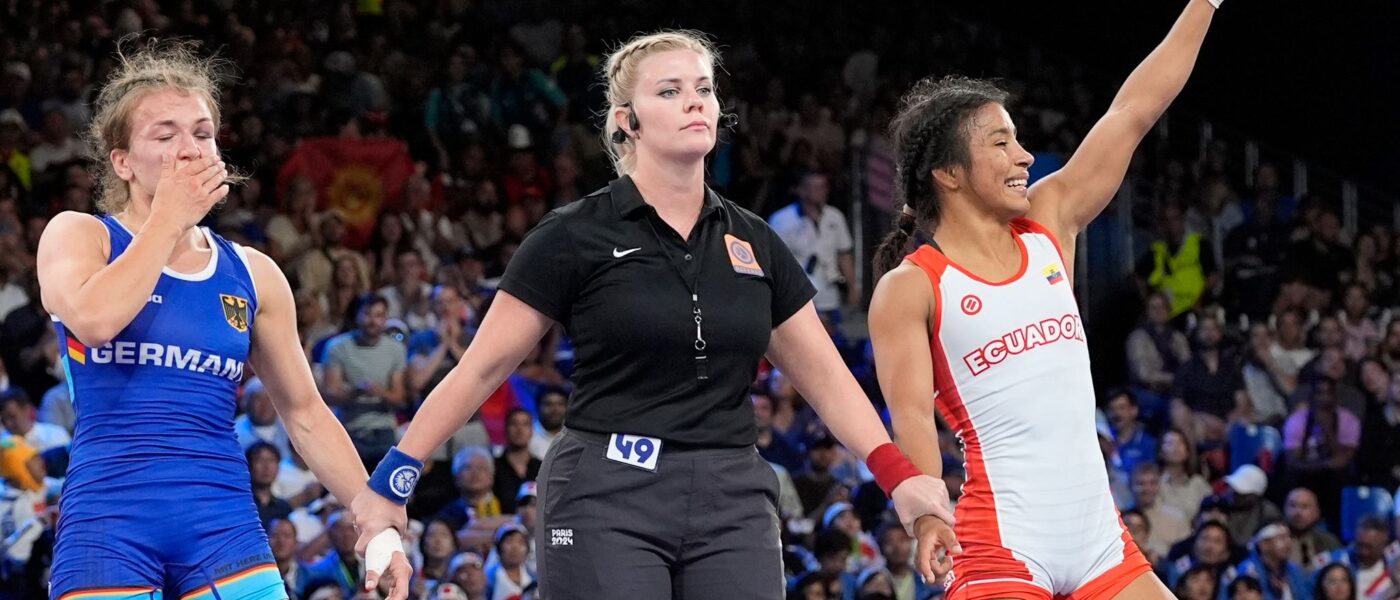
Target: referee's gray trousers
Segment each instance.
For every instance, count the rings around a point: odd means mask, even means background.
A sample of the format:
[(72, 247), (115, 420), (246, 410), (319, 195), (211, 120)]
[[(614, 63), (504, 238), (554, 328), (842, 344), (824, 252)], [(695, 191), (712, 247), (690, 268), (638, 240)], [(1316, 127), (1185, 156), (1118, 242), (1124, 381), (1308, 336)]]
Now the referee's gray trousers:
[(777, 511), (778, 481), (771, 467), (752, 447), (732, 448), (676, 449), (663, 445), (654, 472), (606, 458), (610, 436), (567, 429), (551, 445), (538, 476), (541, 514), (535, 531), (540, 600), (782, 600), (785, 591)]

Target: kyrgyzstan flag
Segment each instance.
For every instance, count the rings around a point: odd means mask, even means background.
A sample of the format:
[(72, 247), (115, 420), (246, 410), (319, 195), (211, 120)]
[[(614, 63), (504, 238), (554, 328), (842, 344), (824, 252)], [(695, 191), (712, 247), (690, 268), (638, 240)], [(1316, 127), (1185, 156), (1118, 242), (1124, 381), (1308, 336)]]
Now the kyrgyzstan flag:
[(317, 190), (318, 210), (336, 210), (344, 217), (346, 228), (345, 245), (361, 249), (371, 236), (381, 210), (397, 208), (403, 184), (413, 173), (414, 168), (407, 145), (402, 141), (390, 138), (365, 139), (317, 138), (304, 138), (291, 154), (280, 170), (277, 183), (278, 198), (285, 198), (285, 191), (290, 181), (299, 176), (309, 177)]

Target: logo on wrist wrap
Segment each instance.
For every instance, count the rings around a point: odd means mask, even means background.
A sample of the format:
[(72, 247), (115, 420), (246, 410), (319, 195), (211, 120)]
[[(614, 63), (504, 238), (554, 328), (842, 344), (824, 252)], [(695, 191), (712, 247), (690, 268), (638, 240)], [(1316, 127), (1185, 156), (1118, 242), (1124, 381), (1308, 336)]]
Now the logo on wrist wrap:
[(402, 498), (407, 499), (413, 491), (419, 478), (420, 470), (412, 466), (407, 465), (399, 467), (392, 472), (390, 479), (390, 487), (392, 492), (396, 495)]

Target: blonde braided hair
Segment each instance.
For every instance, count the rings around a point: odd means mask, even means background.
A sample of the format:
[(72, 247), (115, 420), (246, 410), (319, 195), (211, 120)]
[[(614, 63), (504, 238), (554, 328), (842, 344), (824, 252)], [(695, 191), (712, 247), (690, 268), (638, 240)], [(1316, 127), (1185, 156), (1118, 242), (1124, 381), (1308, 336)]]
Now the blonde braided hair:
[(605, 70), (607, 85), (606, 96), (608, 104), (602, 138), (604, 146), (612, 160), (618, 175), (630, 174), (636, 167), (635, 146), (630, 142), (618, 144), (612, 143), (613, 134), (620, 129), (612, 117), (615, 110), (630, 103), (636, 86), (639, 65), (647, 57), (656, 53), (687, 48), (695, 52), (710, 66), (711, 72), (719, 66), (719, 54), (706, 34), (693, 30), (663, 30), (633, 38), (609, 55), (605, 64)]

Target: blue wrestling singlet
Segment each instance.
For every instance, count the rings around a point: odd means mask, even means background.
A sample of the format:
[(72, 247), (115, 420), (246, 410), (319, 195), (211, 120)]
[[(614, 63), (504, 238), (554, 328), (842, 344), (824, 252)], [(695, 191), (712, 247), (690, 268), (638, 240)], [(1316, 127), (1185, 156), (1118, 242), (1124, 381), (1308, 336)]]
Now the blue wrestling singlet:
[[(184, 274), (165, 269), (144, 309), (114, 339), (100, 347), (87, 347), (54, 318), (76, 417), (70, 464), (61, 498), (50, 597), (61, 600), (129, 598), (232, 599), (261, 600), (287, 598), (252, 497), (248, 466), (233, 430), (237, 394), (250, 348), (250, 332), (257, 305), (255, 287), (243, 249), (202, 228), (212, 250), (212, 260), (199, 274)], [(100, 216), (111, 239), (111, 263), (132, 243), (133, 235), (112, 216)]]

